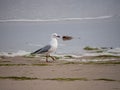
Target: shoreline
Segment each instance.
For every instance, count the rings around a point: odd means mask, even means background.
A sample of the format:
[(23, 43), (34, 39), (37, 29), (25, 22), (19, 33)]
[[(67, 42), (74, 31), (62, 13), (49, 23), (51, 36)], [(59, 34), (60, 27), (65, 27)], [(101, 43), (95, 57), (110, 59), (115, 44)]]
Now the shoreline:
[[(81, 90), (102, 90), (100, 89), (107, 90), (119, 90), (120, 88), (120, 63), (120, 58), (111, 57), (115, 59), (111, 61), (98, 62), (80, 62), (80, 58), (66, 57), (67, 60), (64, 59), (66, 58), (60, 58), (58, 59), (54, 62), (45, 62), (45, 58), (43, 57), (28, 57), (18, 56), (16, 57), (6, 57), (2, 59), (0, 59), (0, 89), (3, 90), (48, 90)], [(84, 57), (85, 60), (85, 58), (87, 59), (89, 58), (93, 59), (93, 57)], [(97, 57), (98, 60), (101, 57)], [(68, 59), (72, 59), (72, 61), (70, 60)], [(103, 56), (102, 59), (104, 59)]]

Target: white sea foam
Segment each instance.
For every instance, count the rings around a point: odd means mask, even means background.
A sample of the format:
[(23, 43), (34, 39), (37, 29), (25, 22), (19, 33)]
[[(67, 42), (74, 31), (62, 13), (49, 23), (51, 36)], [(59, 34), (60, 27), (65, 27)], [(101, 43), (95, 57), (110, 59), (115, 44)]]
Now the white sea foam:
[[(97, 53), (93, 52), (95, 53), (91, 52), (93, 53), (87, 52), (86, 52), (82, 54), (79, 55), (75, 54), (61, 54), (63, 53), (59, 54), (53, 54), (55, 57), (56, 55), (61, 57), (64, 58), (64, 56), (72, 56), (74, 58), (79, 58), (87, 56), (96, 56), (105, 55), (109, 55), (120, 56), (120, 48), (113, 48), (115, 49), (110, 49), (104, 52), (100, 53)], [(0, 56), (5, 56), (10, 57), (21, 56), (28, 55), (32, 52), (29, 52), (24, 50), (20, 50), (16, 52), (0, 52)], [(74, 60), (76, 59), (72, 59), (70, 60)], [(83, 59), (83, 61), (84, 61), (84, 60)]]
[(23, 50), (19, 50), (18, 52), (0, 52), (0, 56), (15, 57), (16, 56), (23, 56), (31, 53)]
[(111, 53), (120, 54), (120, 48), (114, 48), (116, 49), (111, 49), (106, 52)]
[(0, 22), (4, 23), (5, 22), (53, 22), (66, 21), (74, 21), (78, 20), (76, 21), (87, 20), (93, 20), (104, 19), (108, 19), (114, 17), (114, 15), (106, 15), (104, 16), (90, 17), (76, 18), (68, 18), (70, 17), (64, 18), (59, 18), (45, 19), (12, 19), (4, 20), (0, 20)]

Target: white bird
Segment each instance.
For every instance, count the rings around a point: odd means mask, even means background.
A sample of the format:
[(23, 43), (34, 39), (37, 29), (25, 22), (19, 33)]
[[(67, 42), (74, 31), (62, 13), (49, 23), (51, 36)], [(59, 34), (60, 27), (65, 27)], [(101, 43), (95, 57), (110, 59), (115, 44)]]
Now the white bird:
[(46, 62), (48, 62), (48, 57), (51, 57), (53, 61), (54, 59), (55, 61), (55, 57), (51, 56), (50, 54), (56, 51), (56, 50), (58, 46), (58, 44), (57, 39), (61, 37), (59, 36), (55, 33), (53, 33), (51, 37), (51, 40), (49, 44), (40, 49), (35, 51), (36, 52), (30, 53), (33, 54), (45, 54), (46, 58)]

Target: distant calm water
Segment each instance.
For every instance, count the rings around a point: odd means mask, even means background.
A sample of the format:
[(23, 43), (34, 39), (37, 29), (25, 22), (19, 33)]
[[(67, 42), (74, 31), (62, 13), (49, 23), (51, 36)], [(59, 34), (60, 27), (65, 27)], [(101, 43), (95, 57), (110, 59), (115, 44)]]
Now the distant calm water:
[(14, 22), (0, 23), (0, 52), (4, 52), (2, 51), (9, 52), (14, 52), (19, 50), (32, 51), (33, 51), (40, 48), (45, 45), (50, 41), (50, 37), (53, 32), (57, 33), (60, 35), (69, 35), (74, 37), (74, 39), (69, 41), (63, 41), (60, 39), (58, 40), (59, 44), (59, 46), (57, 52), (60, 53), (78, 53), (82, 52), (82, 48), (86, 46), (99, 47), (120, 47), (120, 23), (116, 23), (116, 21), (110, 20), (99, 21), (101, 20), (97, 21), (91, 21), (85, 22), (87, 21), (82, 22), (76, 21), (70, 21), (52, 22), (41, 22), (43, 23), (37, 22)]

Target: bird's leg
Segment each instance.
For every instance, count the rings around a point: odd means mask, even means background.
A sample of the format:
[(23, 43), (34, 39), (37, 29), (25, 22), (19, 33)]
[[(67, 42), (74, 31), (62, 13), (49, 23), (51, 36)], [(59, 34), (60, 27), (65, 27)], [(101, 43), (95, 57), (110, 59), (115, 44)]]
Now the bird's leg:
[(48, 62), (48, 56), (46, 56), (46, 62)]
[(51, 57), (54, 62), (56, 60), (55, 57), (49, 55), (49, 57)]

